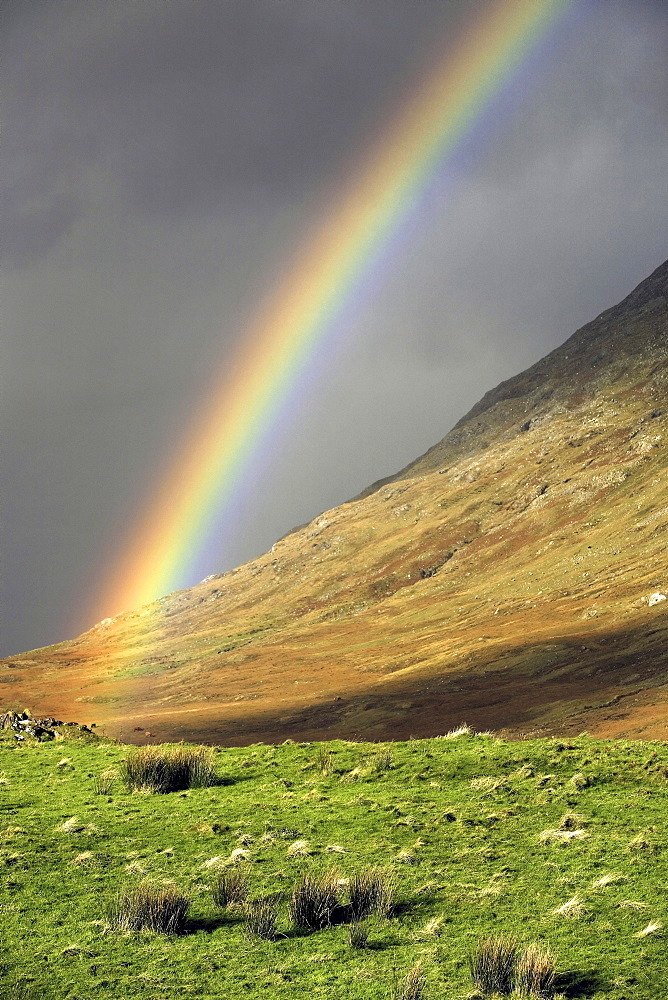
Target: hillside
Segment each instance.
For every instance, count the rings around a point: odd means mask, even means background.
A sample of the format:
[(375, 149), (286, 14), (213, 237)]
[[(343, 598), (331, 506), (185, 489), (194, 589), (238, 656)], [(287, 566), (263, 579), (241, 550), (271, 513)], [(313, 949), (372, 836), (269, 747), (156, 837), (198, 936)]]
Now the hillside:
[(74, 641), (16, 656), (0, 664), (5, 703), (28, 704), (41, 715), (69, 716), (106, 725), (108, 734), (144, 740), (147, 728), (160, 739), (186, 738), (232, 745), (285, 737), (386, 739), (439, 734), (462, 722), (508, 735), (589, 733), (664, 738), (668, 730), (667, 602), (650, 597), (668, 592), (666, 438), (668, 371), (668, 261), (618, 305), (600, 315), (536, 365), (486, 394), (443, 440), (401, 472), (277, 542), (269, 553), (239, 568), (97, 626)]

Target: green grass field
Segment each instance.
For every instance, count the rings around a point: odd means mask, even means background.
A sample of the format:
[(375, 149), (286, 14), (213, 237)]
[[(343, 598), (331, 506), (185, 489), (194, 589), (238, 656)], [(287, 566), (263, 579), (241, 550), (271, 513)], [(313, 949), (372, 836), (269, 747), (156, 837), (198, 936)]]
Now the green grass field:
[[(2, 873), (0, 978), (7, 1000), (134, 1000), (282, 998), (391, 1000), (402, 995), (401, 979), (421, 960), (425, 1000), (448, 1000), (474, 994), (468, 959), (482, 936), (505, 935), (550, 947), (557, 966), (556, 996), (642, 1000), (668, 997), (668, 947), (661, 928), (668, 925), (668, 749), (664, 743), (602, 742), (587, 738), (514, 742), (464, 732), (449, 738), (382, 744), (351, 743), (262, 745), (214, 751), (217, 784), (164, 795), (128, 791), (119, 774), (132, 747), (79, 739), (16, 745), (11, 733), (0, 734), (0, 869)], [(297, 929), (288, 914), (291, 891), (302, 874), (336, 870), (343, 904), (347, 901), (346, 882), (372, 864), (391, 870), (397, 886), (391, 912), (367, 917), (362, 935), (353, 936), (344, 904), (333, 924), (317, 930)], [(173, 935), (115, 929), (111, 915), (119, 893), (147, 880), (178, 889), (191, 900), (183, 933)], [(275, 940), (250, 935), (241, 906), (216, 906), (212, 893), (220, 874), (234, 866), (245, 872), (250, 900), (271, 902), (277, 910)]]

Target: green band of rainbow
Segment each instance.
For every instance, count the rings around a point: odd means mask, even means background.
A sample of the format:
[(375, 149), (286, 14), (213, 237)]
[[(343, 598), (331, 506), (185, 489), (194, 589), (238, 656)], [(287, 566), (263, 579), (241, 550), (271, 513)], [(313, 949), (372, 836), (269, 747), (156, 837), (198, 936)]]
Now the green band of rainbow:
[(440, 59), (396, 116), (384, 136), (349, 179), (348, 187), (320, 216), (326, 220), (306, 242), (300, 255), (245, 335), (242, 349), (231, 372), (217, 381), (133, 533), (95, 608), (96, 619), (145, 604), (178, 587), (189, 585), (188, 570), (212, 531), (213, 523), (233, 500), (263, 437), (325, 338), (336, 335), (336, 318), (387, 240), (401, 225), (419, 195), (530, 54), (574, 4), (574, 0), (499, 0), (470, 28), (455, 51)]

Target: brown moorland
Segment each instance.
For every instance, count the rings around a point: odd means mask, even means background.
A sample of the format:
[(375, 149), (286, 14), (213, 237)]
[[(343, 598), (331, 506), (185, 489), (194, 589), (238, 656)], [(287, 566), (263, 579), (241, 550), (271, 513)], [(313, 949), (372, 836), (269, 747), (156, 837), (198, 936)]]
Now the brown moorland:
[(235, 746), (261, 740), (351, 738), (388, 739), (439, 735), (463, 721), (508, 736), (575, 733), (665, 739), (668, 734), (668, 602), (651, 595), (668, 595), (668, 503), (666, 447), (668, 412), (668, 261), (617, 306), (606, 311), (533, 367), (493, 389), (433, 448), (401, 472), (280, 539), (267, 554), (236, 569), (95, 626), (79, 638), (0, 661), (0, 680), (6, 706), (29, 706), (37, 713), (94, 722), (127, 742), (179, 739)]

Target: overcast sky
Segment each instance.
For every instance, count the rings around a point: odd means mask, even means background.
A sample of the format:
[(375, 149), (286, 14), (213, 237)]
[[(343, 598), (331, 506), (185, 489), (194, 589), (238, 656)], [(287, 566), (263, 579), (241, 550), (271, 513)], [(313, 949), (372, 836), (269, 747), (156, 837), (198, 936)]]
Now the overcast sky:
[[(235, 354), (254, 306), (301, 244), (330, 188), (391, 116), (437, 48), (446, 51), (492, 0), (2, 0), (2, 290), (2, 655), (62, 640), (92, 625), (85, 610), (102, 586), (109, 553), (123, 546), (132, 519), (155, 483), (155, 475), (189, 421), (213, 369)], [(628, 291), (668, 256), (668, 4), (663, 0), (575, 0), (574, 9), (491, 124), (478, 132), (455, 170), (446, 168), (425, 212), (307, 390), (276, 440), (273, 455), (255, 472), (232, 536), (207, 555), (206, 573), (220, 572), (263, 552), (283, 533), (398, 469), (439, 440), (487, 389), (531, 364)]]

